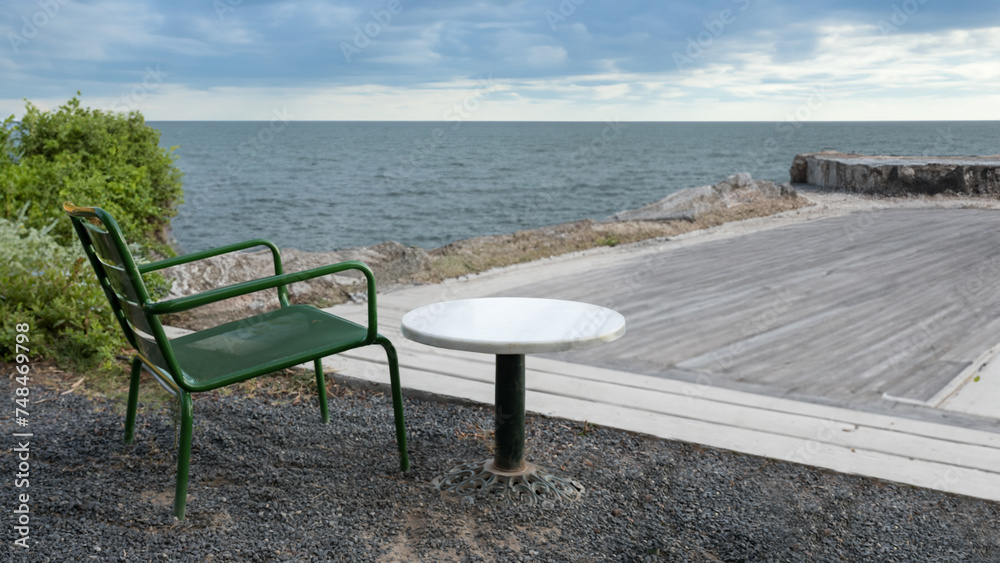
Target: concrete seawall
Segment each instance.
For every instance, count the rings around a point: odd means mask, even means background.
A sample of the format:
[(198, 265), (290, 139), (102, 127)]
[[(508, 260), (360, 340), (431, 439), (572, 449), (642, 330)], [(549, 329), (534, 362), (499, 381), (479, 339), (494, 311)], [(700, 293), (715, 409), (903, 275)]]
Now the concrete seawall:
[(807, 183), (826, 188), (861, 193), (894, 196), (912, 194), (936, 194), (943, 193), (956, 194), (1000, 196), (1000, 156), (872, 156), (827, 151), (797, 155), (790, 170), (790, 178), (792, 183)]

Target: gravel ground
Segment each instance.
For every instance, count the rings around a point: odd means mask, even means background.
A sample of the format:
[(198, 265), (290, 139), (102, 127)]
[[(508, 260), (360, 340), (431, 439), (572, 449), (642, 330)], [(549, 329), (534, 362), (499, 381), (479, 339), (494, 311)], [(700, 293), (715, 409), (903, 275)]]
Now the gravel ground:
[[(331, 423), (321, 425), (315, 400), (296, 403), (265, 397), (201, 395), (195, 399), (195, 429), (187, 520), (175, 522), (171, 509), (174, 479), (172, 410), (165, 406), (150, 407), (140, 414), (135, 445), (122, 446), (123, 405), (37, 387), (32, 389), (30, 489), (14, 488), (15, 459), (7, 456), (3, 503), (7, 516), (3, 561), (799, 561), (1000, 561), (1000, 504), (750, 456), (657, 439), (555, 419), (528, 417), (528, 457), (581, 480), (588, 488), (580, 503), (544, 508), (472, 504), (434, 491), (429, 482), (455, 464), (488, 457), (492, 411), (488, 408), (406, 399), (413, 469), (405, 475), (398, 470), (389, 398), (381, 393), (330, 384)], [(30, 551), (12, 545), (15, 493), (30, 492)], [(19, 429), (0, 414), (10, 453)], [(2, 377), (0, 393), (12, 397), (11, 381)]]

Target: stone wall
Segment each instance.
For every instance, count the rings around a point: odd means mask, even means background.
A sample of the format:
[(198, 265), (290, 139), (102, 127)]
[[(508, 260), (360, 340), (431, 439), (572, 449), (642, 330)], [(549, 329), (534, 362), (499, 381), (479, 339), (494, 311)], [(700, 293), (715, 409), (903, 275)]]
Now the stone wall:
[(972, 156), (968, 157), (950, 156), (919, 157), (901, 156), (872, 156), (826, 151), (796, 155), (790, 170), (790, 182), (812, 184), (824, 188), (862, 193), (893, 196), (915, 194), (955, 194), (1000, 196), (1000, 156)]

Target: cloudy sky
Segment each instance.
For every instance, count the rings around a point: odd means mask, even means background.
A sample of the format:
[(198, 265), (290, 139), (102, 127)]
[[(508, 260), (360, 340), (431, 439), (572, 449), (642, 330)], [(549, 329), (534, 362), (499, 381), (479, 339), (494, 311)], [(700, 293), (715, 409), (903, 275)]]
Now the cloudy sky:
[(206, 0), (169, 2), (40, 0), (0, 0), (0, 115), (22, 114), (25, 97), (42, 107), (53, 108), (80, 90), (85, 105), (118, 110), (139, 109), (149, 120), (266, 120), (278, 116), (300, 120), (731, 120), (772, 121), (797, 113), (818, 120), (1000, 119), (1000, 0), (810, 0), (532, 0), (518, 1), (402, 0), (304, 1)]

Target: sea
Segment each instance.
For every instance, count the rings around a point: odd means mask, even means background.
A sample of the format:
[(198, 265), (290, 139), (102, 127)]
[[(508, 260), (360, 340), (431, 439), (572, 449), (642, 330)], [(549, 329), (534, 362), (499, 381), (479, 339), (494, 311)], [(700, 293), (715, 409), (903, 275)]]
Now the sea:
[(506, 233), (589, 218), (599, 220), (661, 199), (678, 190), (713, 183), (739, 172), (778, 182), (787, 181), (795, 154), (824, 150), (890, 155), (1000, 155), (1000, 121), (929, 122), (813, 122), (790, 119), (778, 122), (304, 122), (275, 120), (249, 122), (150, 122), (161, 134), (161, 145), (173, 149), (176, 165), (183, 173), (185, 200), (172, 220), (172, 233), (182, 253), (252, 238), (268, 238), (280, 247), (311, 251), (327, 251), (391, 241), (430, 249), (475, 236)]

